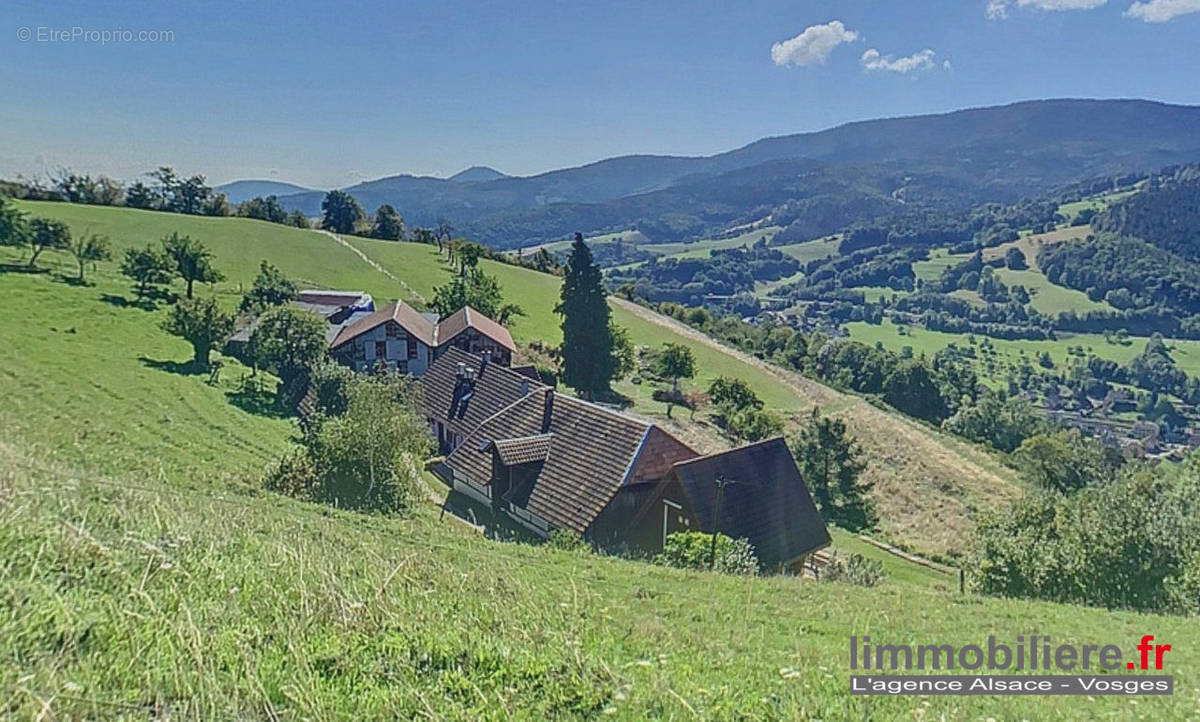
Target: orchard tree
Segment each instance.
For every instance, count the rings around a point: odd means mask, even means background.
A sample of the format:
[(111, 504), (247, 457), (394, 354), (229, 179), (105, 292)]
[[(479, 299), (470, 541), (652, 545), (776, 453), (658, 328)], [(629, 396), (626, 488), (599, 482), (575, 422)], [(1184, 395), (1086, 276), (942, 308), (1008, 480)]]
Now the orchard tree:
[(311, 312), (303, 311), (286, 305), (272, 309), (264, 315), (251, 340), (251, 345), (255, 351), (255, 360), (262, 366), (274, 369), (284, 386), (307, 374), (325, 356), (327, 345), (325, 334), (325, 321)]
[(69, 228), (64, 222), (52, 219), (40, 218), (33, 218), (28, 225), (28, 231), (25, 235), (26, 245), (30, 246), (31, 254), (27, 266), (32, 269), (36, 267), (36, 262), (41, 253), (48, 249), (66, 249), (70, 247), (71, 238)]
[(610, 311), (602, 281), (602, 275), (580, 233), (576, 233), (567, 264), (559, 302), (554, 311), (562, 317), (562, 377), (565, 383), (590, 398), (607, 394), (618, 365), (613, 355), (614, 341), (610, 325)]
[(679, 382), (681, 378), (693, 378), (696, 373), (696, 365), (694, 355), (689, 347), (680, 344), (667, 342), (656, 359), (656, 370), (659, 375), (672, 380), (672, 393), (667, 400), (667, 415), (670, 419), (674, 403), (681, 399), (680, 395)]
[(656, 364), (658, 373), (663, 377), (672, 379), (673, 391), (679, 392), (679, 379), (684, 378), (693, 378), (696, 373), (696, 364), (694, 354), (690, 348), (682, 344), (668, 342), (664, 344), (663, 349), (658, 356)]
[(374, 222), (371, 232), (371, 236), (378, 239), (398, 241), (403, 239), (404, 231), (404, 222), (402, 217), (389, 203), (379, 206), (375, 214)]
[(28, 221), (25, 214), (21, 211), (7, 198), (0, 196), (0, 245), (15, 246), (25, 245), (28, 231)]
[(78, 281), (81, 285), (85, 280), (84, 276), (85, 266), (88, 262), (95, 262), (111, 259), (110, 243), (107, 237), (94, 234), (87, 234), (71, 241), (69, 249), (76, 260), (78, 265)]
[(347, 193), (340, 190), (334, 190), (327, 193), (322, 203), (323, 218), (321, 228), (338, 233), (353, 234), (357, 226), (365, 219), (365, 215), (357, 200)]
[(157, 249), (149, 245), (141, 249), (127, 249), (120, 267), (120, 272), (134, 281), (137, 298), (141, 300), (155, 287), (170, 282), (172, 266), (170, 261)]
[(186, 283), (186, 297), (190, 299), (193, 295), (193, 286), (194, 282), (215, 283), (225, 279), (224, 275), (212, 266), (212, 254), (204, 244), (185, 235), (181, 236), (177, 233), (173, 233), (162, 240), (164, 253), (171, 263), (173, 270)]
[(193, 363), (200, 368), (208, 369), (211, 349), (227, 340), (234, 327), (234, 316), (221, 309), (214, 297), (187, 299), (173, 306), (168, 316), (163, 323), (164, 330), (189, 342), (193, 348)]
[(239, 308), (243, 312), (260, 313), (272, 307), (284, 305), (297, 297), (297, 286), (289, 279), (275, 266), (264, 260), (260, 264), (260, 270), (253, 283), (252, 287), (243, 296)]
[(763, 403), (745, 381), (740, 378), (721, 376), (711, 382), (708, 389), (708, 396), (711, 403), (727, 412), (734, 412), (749, 408), (759, 409), (763, 408)]

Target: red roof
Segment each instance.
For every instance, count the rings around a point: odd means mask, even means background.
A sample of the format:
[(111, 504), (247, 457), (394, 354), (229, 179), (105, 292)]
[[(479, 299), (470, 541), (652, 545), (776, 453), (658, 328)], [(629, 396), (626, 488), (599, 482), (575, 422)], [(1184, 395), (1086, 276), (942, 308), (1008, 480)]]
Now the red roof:
[(436, 346), (434, 324), (409, 306), (399, 301), (394, 301), (386, 306), (344, 327), (330, 344), (331, 348), (335, 348), (390, 321), (394, 321), (410, 334), (430, 346)]
[(435, 337), (437, 347), (444, 345), (467, 329), (472, 328), (513, 352), (517, 350), (510, 333), (505, 327), (473, 308), (466, 306), (439, 323), (436, 328)]

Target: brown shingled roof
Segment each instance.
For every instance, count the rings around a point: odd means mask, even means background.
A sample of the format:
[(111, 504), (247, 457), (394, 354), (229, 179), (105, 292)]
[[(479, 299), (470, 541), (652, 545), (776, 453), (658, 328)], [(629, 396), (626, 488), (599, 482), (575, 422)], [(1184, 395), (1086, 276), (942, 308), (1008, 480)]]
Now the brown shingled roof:
[[(547, 387), (543, 384), (495, 363), (484, 364), (480, 357), (450, 346), (433, 362), (417, 382), (422, 390), (422, 408), (426, 416), (445, 422), (454, 433), (465, 436), (474, 431), (487, 419), (525, 396)], [(463, 402), (462, 386), (457, 378), (459, 363), (476, 377), (470, 398)], [(540, 427), (528, 432), (498, 433), (495, 438), (503, 438), (540, 433)]]
[(760, 561), (770, 568), (830, 544), (831, 539), (783, 439), (778, 437), (752, 445), (676, 463), (671, 473), (682, 485), (702, 529), (709, 532), (713, 529), (717, 488), (716, 479), (723, 477), (731, 481), (726, 487), (717, 529), (728, 537), (748, 539)]
[(436, 346), (434, 324), (411, 307), (400, 301), (394, 301), (386, 306), (342, 328), (329, 347), (335, 348), (389, 321), (393, 321), (400, 325), (407, 332), (429, 346)]
[[(543, 389), (500, 411), (477, 427), (445, 461), (457, 476), (462, 475), (476, 483), (486, 484), (490, 481), (493, 441), (525, 436), (550, 435), (549, 448), (525, 507), (527, 511), (547, 521), (553, 527), (584, 533), (624, 483), (644, 440), (654, 427), (650, 424), (575, 398)], [(546, 394), (553, 394), (549, 422), (545, 424)]]
[(537, 435), (505, 439), (493, 440), (490, 444), (497, 454), (502, 464), (506, 466), (513, 466), (546, 460), (553, 438), (553, 434), (539, 434)]
[(435, 337), (436, 345), (440, 346), (447, 343), (468, 328), (473, 328), (511, 351), (516, 351), (516, 346), (509, 331), (503, 326), (470, 306), (466, 306), (437, 324)]

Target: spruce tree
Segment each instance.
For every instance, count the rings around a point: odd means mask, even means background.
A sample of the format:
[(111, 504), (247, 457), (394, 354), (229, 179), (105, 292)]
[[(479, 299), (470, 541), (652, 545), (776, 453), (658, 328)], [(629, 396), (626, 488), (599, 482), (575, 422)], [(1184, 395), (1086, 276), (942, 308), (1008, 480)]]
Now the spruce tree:
[(613, 340), (610, 324), (610, 314), (600, 269), (595, 265), (591, 251), (584, 242), (581, 234), (576, 233), (567, 265), (559, 303), (554, 311), (563, 317), (562, 372), (563, 382), (590, 398), (608, 394), (610, 381), (617, 370), (613, 355)]

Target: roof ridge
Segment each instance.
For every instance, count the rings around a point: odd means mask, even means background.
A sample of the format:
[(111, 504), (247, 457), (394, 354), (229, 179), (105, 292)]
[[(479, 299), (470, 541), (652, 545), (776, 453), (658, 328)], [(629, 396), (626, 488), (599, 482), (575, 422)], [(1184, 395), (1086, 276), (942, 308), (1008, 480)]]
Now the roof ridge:
[(510, 411), (523, 402), (532, 398), (535, 395), (531, 393), (523, 396), (502, 408), (486, 418), (480, 421), (463, 439), (459, 446), (461, 447), (466, 445), (467, 441), (475, 437), (483, 428), (486, 425), (502, 415)]
[(631, 416), (622, 412), (610, 409), (595, 402), (589, 401), (565, 394), (556, 394), (564, 400), (579, 404), (608, 414), (622, 420), (645, 426), (647, 429), (659, 426), (656, 423)]
[[(512, 370), (511, 368), (498, 363), (488, 363), (486, 366), (490, 373), (496, 373), (501, 371), (514, 379), (530, 383), (530, 392), (542, 389), (548, 389), (552, 388), (540, 380), (534, 379)], [(441, 356), (462, 355), (472, 360), (482, 362), (482, 358), (478, 355), (469, 352), (454, 346), (448, 346)], [(480, 369), (485, 366), (481, 363)]]
[(725, 450), (702, 455), (691, 458), (678, 461), (673, 463), (672, 467), (682, 466), (702, 461), (729, 454), (735, 452), (739, 452), (754, 448), (768, 445), (777, 442), (783, 442), (786, 448), (786, 441), (782, 435), (778, 435), (766, 439)]

